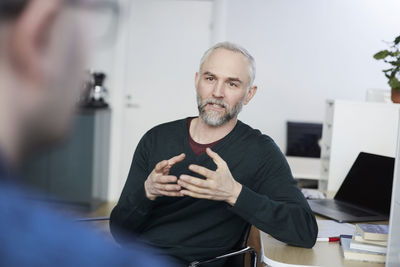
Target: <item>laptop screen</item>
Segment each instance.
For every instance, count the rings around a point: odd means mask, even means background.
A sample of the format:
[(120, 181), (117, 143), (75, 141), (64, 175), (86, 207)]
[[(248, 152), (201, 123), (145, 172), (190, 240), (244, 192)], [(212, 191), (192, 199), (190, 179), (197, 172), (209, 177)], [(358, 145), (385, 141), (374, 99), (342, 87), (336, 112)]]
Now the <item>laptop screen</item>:
[(354, 163), (334, 198), (336, 200), (344, 201), (356, 205), (370, 209), (380, 213), (389, 215), (390, 211), (393, 178), (394, 166), (394, 158), (361, 152)]

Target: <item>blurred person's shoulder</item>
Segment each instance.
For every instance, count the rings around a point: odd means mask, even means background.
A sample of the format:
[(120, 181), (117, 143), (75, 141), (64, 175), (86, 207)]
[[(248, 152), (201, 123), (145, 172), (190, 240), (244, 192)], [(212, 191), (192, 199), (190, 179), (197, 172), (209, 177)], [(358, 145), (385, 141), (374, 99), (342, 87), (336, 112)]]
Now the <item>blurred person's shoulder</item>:
[(141, 244), (133, 243), (129, 250), (122, 249), (93, 232), (89, 227), (85, 227), (54, 211), (43, 204), (32, 200), (33, 195), (17, 184), (12, 182), (6, 182), (3, 178), (0, 182), (0, 213), (2, 217), (0, 221), (0, 254), (3, 255), (1, 261), (4, 266), (127, 266), (169, 266), (164, 259), (159, 256), (151, 249)]

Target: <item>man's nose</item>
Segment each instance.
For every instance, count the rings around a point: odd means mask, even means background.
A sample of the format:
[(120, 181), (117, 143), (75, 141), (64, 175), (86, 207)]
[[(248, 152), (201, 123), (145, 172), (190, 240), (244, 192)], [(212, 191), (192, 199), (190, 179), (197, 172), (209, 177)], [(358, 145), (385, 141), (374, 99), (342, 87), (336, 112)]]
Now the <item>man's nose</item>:
[(224, 87), (224, 83), (220, 82), (219, 82), (215, 84), (213, 92), (213, 96), (216, 98), (223, 98), (224, 96), (224, 92), (225, 88)]

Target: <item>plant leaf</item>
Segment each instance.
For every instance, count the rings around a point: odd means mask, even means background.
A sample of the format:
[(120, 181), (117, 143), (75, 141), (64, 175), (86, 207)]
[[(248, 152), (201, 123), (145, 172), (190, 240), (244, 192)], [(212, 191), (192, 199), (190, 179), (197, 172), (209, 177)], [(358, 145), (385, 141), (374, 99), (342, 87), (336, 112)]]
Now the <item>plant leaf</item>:
[(400, 81), (395, 77), (391, 77), (393, 78), (389, 79), (389, 85), (390, 85), (392, 89), (400, 89)]
[(390, 61), (386, 62), (396, 67), (400, 67), (400, 60), (398, 61)]
[(399, 36), (395, 38), (394, 43), (396, 45), (400, 43), (400, 36)]
[(380, 60), (385, 58), (391, 53), (387, 50), (383, 50), (378, 52), (373, 56), (376, 60)]

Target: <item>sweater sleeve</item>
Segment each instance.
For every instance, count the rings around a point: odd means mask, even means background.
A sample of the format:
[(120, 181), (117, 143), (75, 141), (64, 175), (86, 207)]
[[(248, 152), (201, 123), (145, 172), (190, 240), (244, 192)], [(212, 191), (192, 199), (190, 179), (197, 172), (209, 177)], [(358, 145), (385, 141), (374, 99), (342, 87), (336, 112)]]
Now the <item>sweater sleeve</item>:
[(135, 233), (139, 232), (151, 210), (154, 202), (148, 199), (145, 194), (144, 183), (151, 171), (148, 166), (148, 155), (151, 145), (151, 139), (148, 132), (141, 140), (138, 145), (134, 154), (128, 177), (118, 202), (112, 211), (110, 218), (110, 229), (113, 236), (117, 241), (122, 242), (126, 233)]
[(290, 168), (285, 158), (277, 146), (272, 141), (273, 147), (269, 147), (267, 155), (263, 155), (262, 166), (256, 173), (255, 179), (260, 186), (256, 191), (244, 185), (235, 205), (230, 209), (234, 212), (250, 223), (266, 233), (283, 242), (293, 245), (309, 248), (313, 247), (316, 241), (318, 229), (315, 217), (303, 195), (296, 185), (291, 173)]

